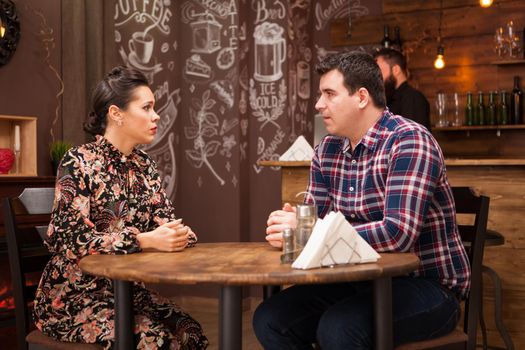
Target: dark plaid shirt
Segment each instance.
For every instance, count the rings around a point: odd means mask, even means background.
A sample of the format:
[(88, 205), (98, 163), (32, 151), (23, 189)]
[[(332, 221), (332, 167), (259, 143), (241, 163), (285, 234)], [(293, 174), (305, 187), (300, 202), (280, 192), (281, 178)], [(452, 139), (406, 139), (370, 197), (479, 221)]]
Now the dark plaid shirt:
[(368, 243), (378, 252), (414, 252), (421, 260), (420, 268), (412, 275), (437, 279), (444, 285), (464, 296), (468, 292), (470, 271), (468, 260), (457, 229), (453, 196), (447, 178), (443, 155), (437, 142), (427, 130), (417, 123), (392, 114), (387, 109), (378, 121), (352, 150), (349, 140), (343, 137), (326, 136), (316, 148), (312, 162), (308, 191), (314, 196), (320, 218), (332, 211), (340, 211)]

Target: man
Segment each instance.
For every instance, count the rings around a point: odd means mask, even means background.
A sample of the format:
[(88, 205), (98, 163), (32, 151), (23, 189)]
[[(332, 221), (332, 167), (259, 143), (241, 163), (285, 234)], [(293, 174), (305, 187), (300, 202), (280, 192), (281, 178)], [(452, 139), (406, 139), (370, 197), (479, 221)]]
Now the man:
[(406, 59), (399, 51), (388, 48), (382, 48), (374, 54), (376, 61), (380, 68), (385, 86), (385, 91), (387, 99), (387, 105), (392, 113), (416, 121), (430, 130), (430, 109), (428, 101), (422, 93), (407, 83), (407, 64)]
[[(389, 112), (385, 107), (385, 93), (380, 70), (372, 56), (361, 52), (348, 52), (327, 57), (316, 68), (320, 76), (320, 96), (315, 108), (321, 113), (329, 133), (316, 148), (311, 167), (308, 190), (315, 199), (319, 217), (323, 217), (330, 211), (340, 211), (367, 242), (378, 252), (414, 252), (421, 260), (420, 268), (409, 276), (394, 278), (392, 282), (393, 296), (394, 343), (397, 344), (442, 336), (452, 331), (456, 326), (460, 315), (459, 299), (468, 292), (470, 272), (468, 261), (457, 230), (453, 197), (446, 175), (442, 152), (430, 132), (419, 124)], [(322, 349), (373, 349), (373, 320), (372, 287), (370, 282), (336, 284), (292, 286), (264, 301), (256, 310), (253, 322), (256, 336), (266, 349), (307, 349), (316, 341)], [(282, 246), (282, 229), (296, 226), (295, 213), (289, 203), (283, 209), (272, 212), (269, 218), (266, 238), (274, 247)]]

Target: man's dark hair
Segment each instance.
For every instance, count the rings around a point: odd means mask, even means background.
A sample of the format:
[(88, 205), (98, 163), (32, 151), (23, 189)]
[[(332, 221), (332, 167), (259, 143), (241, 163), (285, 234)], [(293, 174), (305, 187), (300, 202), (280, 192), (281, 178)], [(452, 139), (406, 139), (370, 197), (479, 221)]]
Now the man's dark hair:
[(339, 53), (328, 56), (316, 65), (316, 71), (321, 76), (332, 70), (337, 69), (344, 76), (344, 84), (350, 94), (354, 94), (359, 88), (366, 88), (370, 95), (375, 106), (379, 108), (386, 108), (386, 102), (384, 86), (381, 72), (373, 57), (367, 53), (359, 51), (352, 51), (348, 52)]
[(377, 59), (377, 57), (381, 57), (388, 63), (391, 68), (395, 65), (398, 65), (406, 76), (407, 74), (407, 62), (405, 56), (399, 51), (394, 49), (388, 48), (381, 48), (373, 53), (373, 57)]

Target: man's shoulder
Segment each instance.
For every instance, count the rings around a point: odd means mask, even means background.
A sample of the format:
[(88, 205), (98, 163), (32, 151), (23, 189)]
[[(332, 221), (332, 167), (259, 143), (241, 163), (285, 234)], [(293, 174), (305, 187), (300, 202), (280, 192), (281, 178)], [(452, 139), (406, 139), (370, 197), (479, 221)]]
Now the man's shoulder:
[(416, 98), (424, 100), (428, 102), (424, 94), (420, 91), (411, 85), (407, 82), (406, 81), (403, 85), (403, 87), (402, 94), (403, 98), (412, 98), (410, 99)]
[(393, 134), (398, 136), (411, 133), (417, 133), (430, 134), (429, 130), (425, 127), (419, 123), (412, 120), (399, 115), (391, 115), (385, 126)]

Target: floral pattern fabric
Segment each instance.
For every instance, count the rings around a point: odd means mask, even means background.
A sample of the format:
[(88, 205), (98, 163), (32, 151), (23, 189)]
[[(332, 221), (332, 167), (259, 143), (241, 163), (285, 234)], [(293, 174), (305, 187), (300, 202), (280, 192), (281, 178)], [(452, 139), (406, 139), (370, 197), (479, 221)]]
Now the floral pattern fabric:
[[(108, 350), (114, 342), (114, 294), (111, 280), (86, 274), (81, 271), (78, 264), (81, 258), (90, 254), (127, 254), (141, 251), (136, 237), (137, 233), (151, 231), (159, 225), (175, 218), (174, 209), (163, 188), (154, 163), (143, 151), (135, 149), (129, 156), (125, 156), (103, 137), (98, 136), (96, 141), (71, 149), (62, 160), (57, 179), (53, 211), (45, 243), (52, 255), (44, 271), (38, 288), (34, 305), (34, 317), (37, 326), (44, 334), (63, 341), (103, 344)], [(142, 283), (133, 283), (133, 303), (135, 319), (135, 334), (137, 349), (204, 349), (208, 343), (199, 324), (174, 303), (152, 291), (146, 289)], [(189, 246), (195, 245), (197, 238), (192, 234)]]

